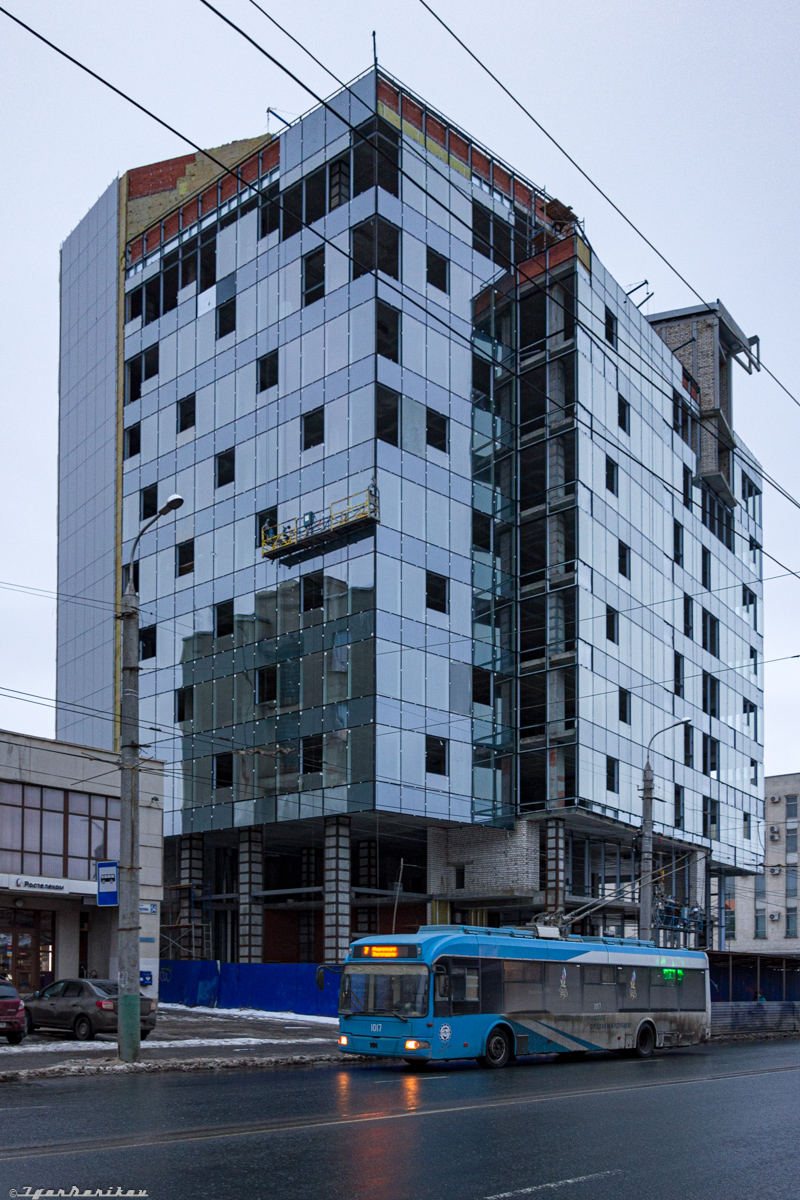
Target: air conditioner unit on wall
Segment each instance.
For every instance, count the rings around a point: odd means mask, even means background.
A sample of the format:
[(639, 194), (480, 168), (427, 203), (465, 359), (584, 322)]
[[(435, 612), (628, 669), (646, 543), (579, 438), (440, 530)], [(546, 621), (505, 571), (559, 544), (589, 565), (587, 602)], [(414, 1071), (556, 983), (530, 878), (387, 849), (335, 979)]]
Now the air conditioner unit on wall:
[(781, 871), (781, 867), (782, 866), (779, 865), (770, 867), (770, 874), (775, 875), (775, 876), (780, 875)]
[(775, 922), (779, 922), (781, 915), (779, 912), (773, 912), (769, 914), (770, 921)]
[(775, 804), (779, 803), (781, 798), (778, 796), (772, 796), (770, 799), (772, 804), (773, 803)]

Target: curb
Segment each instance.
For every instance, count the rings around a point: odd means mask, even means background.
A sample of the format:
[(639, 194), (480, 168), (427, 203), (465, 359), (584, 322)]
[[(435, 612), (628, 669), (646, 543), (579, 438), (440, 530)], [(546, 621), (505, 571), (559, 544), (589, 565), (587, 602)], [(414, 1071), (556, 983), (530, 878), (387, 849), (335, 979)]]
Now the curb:
[(225, 1058), (165, 1059), (131, 1063), (114, 1062), (110, 1064), (69, 1062), (47, 1067), (23, 1069), (12, 1071), (0, 1071), (0, 1083), (24, 1082), (57, 1078), (69, 1078), (160, 1073), (169, 1071), (188, 1072), (254, 1069), (270, 1069), (286, 1067), (336, 1064), (342, 1066), (354, 1062), (375, 1061), (374, 1057), (348, 1055), (346, 1059), (339, 1055), (322, 1054), (318, 1055), (298, 1055), (268, 1058), (252, 1056), (233, 1059)]

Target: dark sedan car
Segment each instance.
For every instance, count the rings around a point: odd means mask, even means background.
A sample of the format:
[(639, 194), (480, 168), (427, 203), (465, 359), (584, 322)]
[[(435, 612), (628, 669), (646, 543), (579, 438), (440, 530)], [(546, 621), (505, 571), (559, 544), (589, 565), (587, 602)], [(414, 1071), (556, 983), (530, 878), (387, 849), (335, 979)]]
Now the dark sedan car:
[(19, 1044), (25, 1035), (26, 1023), (26, 1011), (23, 1003), (13, 983), (7, 979), (0, 979), (0, 1036), (5, 1036), (9, 1043), (13, 1045)]
[[(97, 1033), (117, 1033), (117, 1006), (118, 986), (116, 981), (93, 979), (69, 979), (55, 982), (42, 990), (25, 997), (27, 1032), (32, 1033), (37, 1029), (69, 1030), (81, 1041), (92, 1040)], [(141, 995), (140, 1006), (142, 1039), (146, 1038), (156, 1024), (157, 1001)]]

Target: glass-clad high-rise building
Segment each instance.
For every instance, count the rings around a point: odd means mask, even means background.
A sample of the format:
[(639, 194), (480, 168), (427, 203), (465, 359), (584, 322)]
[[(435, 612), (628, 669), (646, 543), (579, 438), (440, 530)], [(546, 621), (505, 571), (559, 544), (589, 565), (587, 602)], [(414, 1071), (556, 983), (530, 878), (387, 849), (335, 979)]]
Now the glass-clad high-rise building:
[(732, 430), (731, 363), (758, 367), (757, 339), (745, 337), (721, 303), (645, 317), (600, 263), (578, 217), (388, 76), (373, 69), (281, 133), (133, 170), (114, 183), (66, 241), (62, 254), (58, 736), (112, 746), (120, 632), (112, 611), (134, 535), (173, 491), (185, 505), (144, 536), (136, 572), (141, 604), (142, 754), (166, 761), (168, 871), (161, 954), (247, 961), (340, 959), (353, 933), (413, 928), (427, 919), (496, 925), (587, 909), (576, 930), (635, 932), (642, 772), (649, 739), (656, 780), (656, 913), (662, 941), (706, 942), (724, 876), (755, 870), (762, 838), (760, 468)]

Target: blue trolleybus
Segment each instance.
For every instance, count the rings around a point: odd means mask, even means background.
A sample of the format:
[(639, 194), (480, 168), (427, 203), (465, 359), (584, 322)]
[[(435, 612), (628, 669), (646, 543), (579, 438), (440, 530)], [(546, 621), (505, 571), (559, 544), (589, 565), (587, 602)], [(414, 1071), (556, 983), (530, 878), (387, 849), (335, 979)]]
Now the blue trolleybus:
[(710, 1035), (708, 961), (704, 952), (662, 949), (635, 939), (558, 936), (556, 930), (424, 925), (415, 935), (373, 936), (353, 942), (341, 974), (339, 1048), (346, 1053), (399, 1057), (410, 1063), (475, 1058), (485, 1067), (502, 1067), (513, 1057), (530, 1053), (583, 1053), (590, 1050), (628, 1051), (648, 1058), (657, 1047), (675, 1047), (707, 1041)]

